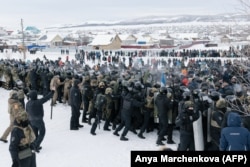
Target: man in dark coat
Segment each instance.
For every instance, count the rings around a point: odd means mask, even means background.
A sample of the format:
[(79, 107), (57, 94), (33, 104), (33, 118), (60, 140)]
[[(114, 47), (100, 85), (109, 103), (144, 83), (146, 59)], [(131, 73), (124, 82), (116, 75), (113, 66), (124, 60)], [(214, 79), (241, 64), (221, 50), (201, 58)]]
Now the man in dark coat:
[(87, 123), (87, 119), (88, 120), (86, 117), (89, 107), (90, 102), (93, 97), (92, 98), (93, 94), (93, 91), (90, 84), (90, 78), (89, 76), (85, 76), (83, 86), (82, 97), (84, 109), (83, 110), (82, 121), (83, 123)]
[(83, 127), (83, 125), (80, 125), (79, 122), (80, 113), (81, 101), (81, 93), (78, 85), (80, 84), (80, 80), (79, 79), (75, 79), (73, 83), (73, 85), (70, 90), (70, 98), (71, 112), (70, 129), (71, 130), (77, 130), (80, 128), (78, 127)]
[(167, 96), (167, 89), (166, 87), (162, 87), (160, 88), (160, 92), (157, 96), (155, 100), (155, 104), (157, 108), (159, 116), (159, 129), (158, 138), (156, 144), (159, 145), (164, 145), (164, 143), (162, 143), (162, 141), (167, 133), (168, 123), (168, 112), (171, 107), (172, 109), (171, 103)]
[(96, 94), (97, 94), (95, 100), (94, 106), (96, 110), (95, 122), (93, 124), (91, 128), (90, 134), (91, 133), (92, 135), (96, 135), (95, 131), (98, 125), (99, 124), (102, 117), (103, 111), (106, 103), (106, 99), (104, 94), (105, 92), (105, 86), (104, 82), (100, 82), (98, 86)]
[(35, 63), (33, 63), (30, 73), (30, 80), (31, 86), (31, 90), (38, 90), (37, 81), (38, 80), (37, 67)]
[(122, 119), (120, 124), (117, 128), (113, 134), (117, 136), (119, 136), (118, 132), (125, 126), (125, 127), (122, 134), (119, 140), (126, 141), (129, 139), (125, 137), (130, 129), (131, 127), (131, 121), (133, 113), (134, 106), (135, 107), (142, 107), (145, 103), (146, 102), (141, 102), (135, 99), (134, 96), (134, 92), (130, 89), (133, 89), (129, 86), (128, 90), (126, 93), (122, 94), (122, 104), (121, 115), (121, 119)]
[(180, 142), (178, 147), (178, 151), (195, 151), (194, 135), (193, 128), (193, 122), (197, 120), (199, 117), (200, 116), (198, 111), (196, 110), (193, 102), (189, 100), (184, 102), (183, 108), (178, 115), (175, 122), (177, 127), (180, 127)]
[(40, 99), (37, 98), (37, 91), (35, 90), (31, 90), (28, 96), (29, 96), (30, 100), (26, 103), (26, 110), (29, 116), (29, 120), (32, 128), (36, 136), (36, 139), (32, 144), (33, 149), (38, 153), (41, 148), (40, 144), (41, 144), (44, 138), (46, 130), (45, 128), (45, 124), (43, 119), (44, 115), (44, 111), (43, 104), (45, 103), (53, 96), (54, 90), (53, 90), (48, 94), (42, 98)]

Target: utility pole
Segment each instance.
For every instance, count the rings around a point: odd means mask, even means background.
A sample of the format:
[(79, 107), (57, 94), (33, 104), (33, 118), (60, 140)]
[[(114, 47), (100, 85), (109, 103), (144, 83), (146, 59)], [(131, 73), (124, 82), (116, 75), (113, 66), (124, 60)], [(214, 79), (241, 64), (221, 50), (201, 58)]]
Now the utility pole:
[(23, 56), (24, 62), (26, 59), (26, 49), (24, 39), (25, 35), (24, 37), (23, 24), (23, 19), (21, 19), (21, 24), (22, 38), (22, 46)]

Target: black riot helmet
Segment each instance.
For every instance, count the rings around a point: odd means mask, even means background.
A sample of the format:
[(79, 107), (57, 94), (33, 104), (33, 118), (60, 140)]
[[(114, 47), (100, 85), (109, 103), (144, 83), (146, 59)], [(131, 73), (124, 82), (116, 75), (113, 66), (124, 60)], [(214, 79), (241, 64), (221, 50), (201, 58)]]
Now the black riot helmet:
[(159, 92), (161, 93), (159, 94), (167, 94), (168, 91), (166, 87), (161, 87)]
[(134, 86), (134, 90), (135, 89), (139, 91), (140, 91), (145, 87), (139, 82), (135, 82)]
[(216, 91), (212, 91), (210, 94), (210, 98), (214, 101), (218, 101), (220, 97), (220, 93)]
[(187, 101), (191, 99), (191, 93), (189, 91), (185, 91), (184, 93), (183, 91), (182, 97), (184, 101)]
[(202, 91), (199, 89), (194, 89), (192, 93), (194, 98), (198, 98), (199, 97), (199, 93)]

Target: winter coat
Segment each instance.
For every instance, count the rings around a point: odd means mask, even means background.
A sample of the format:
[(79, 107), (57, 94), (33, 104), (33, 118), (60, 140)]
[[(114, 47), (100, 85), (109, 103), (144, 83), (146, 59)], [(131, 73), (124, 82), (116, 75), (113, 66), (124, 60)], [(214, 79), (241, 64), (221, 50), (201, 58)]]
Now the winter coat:
[(246, 128), (242, 127), (241, 126), (241, 120), (240, 115), (234, 112), (230, 112), (228, 116), (227, 123), (228, 127), (223, 128), (221, 132), (220, 145), (220, 150), (223, 151), (249, 151), (250, 149), (250, 133)]
[(18, 99), (14, 99), (10, 98), (8, 100), (8, 106), (9, 104), (8, 109), (9, 115), (10, 113), (13, 117), (14, 119), (15, 117), (15, 115), (20, 111), (18, 110), (23, 109), (23, 105), (20, 103)]
[(50, 88), (52, 91), (53, 87), (58, 88), (59, 86), (64, 84), (64, 82), (61, 82), (59, 76), (60, 75), (57, 75), (53, 77), (50, 82)]
[(146, 103), (142, 102), (141, 102), (133, 98), (133, 94), (131, 92), (127, 92), (129, 93), (123, 95), (122, 100), (122, 116), (128, 117), (132, 116), (133, 111), (134, 107), (141, 107)]
[(175, 121), (176, 126), (179, 127), (180, 127), (180, 132), (182, 133), (189, 134), (193, 134), (193, 122), (197, 120), (198, 119), (200, 115), (198, 111), (194, 109), (193, 111), (190, 111), (183, 109), (178, 115)]
[(93, 97), (93, 91), (91, 87), (90, 82), (84, 82), (83, 86), (82, 95), (84, 100), (90, 101)]
[(163, 121), (169, 122), (168, 121), (168, 111), (172, 108), (172, 104), (170, 100), (168, 99), (166, 94), (158, 94), (155, 100), (155, 104), (157, 108), (158, 112), (159, 118), (160, 119)]
[(30, 121), (43, 120), (44, 115), (44, 111), (43, 104), (49, 100), (53, 95), (53, 92), (51, 92), (47, 95), (40, 99), (37, 99), (37, 91), (33, 90), (31, 91), (30, 91), (29, 95), (30, 99), (27, 103), (26, 106), (26, 110), (29, 116), (29, 119)]
[(26, 149), (24, 148), (29, 148), (31, 143), (35, 140), (35, 135), (30, 125), (28, 125), (24, 127), (20, 125), (15, 121), (13, 130), (12, 130), (10, 143), (9, 147), (9, 151), (13, 162), (12, 166), (15, 167), (17, 166), (34, 167), (36, 166), (36, 162), (34, 152), (31, 156), (24, 159), (19, 159), (18, 154), (20, 151)]
[(79, 88), (77, 84), (73, 83), (75, 84), (71, 87), (70, 92), (70, 105), (78, 109), (80, 109), (81, 103), (82, 102), (81, 97), (81, 93)]

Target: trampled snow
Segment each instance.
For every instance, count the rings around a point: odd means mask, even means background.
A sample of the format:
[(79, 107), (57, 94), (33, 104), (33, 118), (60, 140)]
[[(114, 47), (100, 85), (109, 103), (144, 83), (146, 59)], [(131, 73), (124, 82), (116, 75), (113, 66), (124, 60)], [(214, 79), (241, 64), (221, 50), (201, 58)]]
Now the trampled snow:
[[(53, 109), (53, 118), (50, 120), (50, 114), (51, 110), (50, 101), (44, 104), (45, 115), (44, 119), (46, 127), (46, 134), (43, 143), (41, 144), (42, 148), (41, 152), (37, 154), (37, 166), (40, 167), (130, 167), (130, 152), (133, 150), (159, 150), (162, 148), (156, 145), (157, 131), (143, 134), (147, 139), (141, 139), (131, 132), (128, 133), (129, 141), (121, 141), (119, 137), (113, 135), (113, 130), (109, 132), (107, 131), (103, 131), (103, 126), (104, 122), (101, 123), (101, 128), (96, 130), (97, 135), (93, 137), (90, 133), (91, 126), (87, 124), (82, 124), (85, 126), (77, 131), (69, 131), (71, 112), (70, 106), (62, 104), (57, 104)], [(0, 104), (1, 108), (0, 121), (0, 134), (1, 136), (9, 124), (9, 115), (7, 110), (8, 106), (7, 102), (10, 92), (0, 87)], [(8, 167), (12, 165), (10, 154), (8, 149), (9, 143), (4, 143), (0, 142), (0, 167)], [(56, 60), (59, 56), (65, 61), (65, 56), (60, 55), (60, 51), (52, 53), (39, 52), (34, 55), (27, 54), (27, 59), (32, 60), (38, 57), (42, 59), (45, 54), (48, 59)], [(0, 58), (4, 58), (8, 57), (13, 58), (22, 59), (22, 54), (0, 53)], [(179, 133), (174, 130), (173, 140), (179, 143)], [(170, 145), (166, 144), (165, 146), (176, 150), (178, 144)], [(74, 57), (74, 53), (69, 54), (70, 61)], [(10, 140), (10, 135), (7, 139)]]

